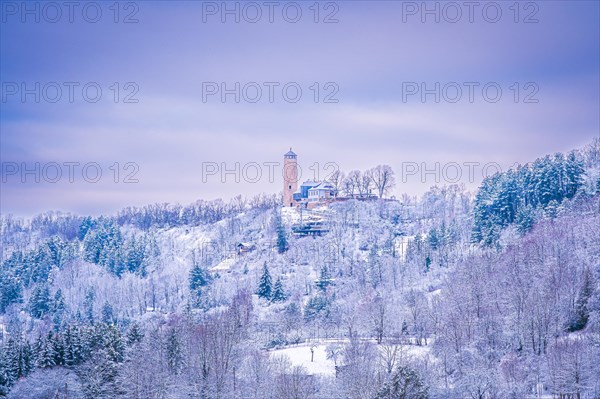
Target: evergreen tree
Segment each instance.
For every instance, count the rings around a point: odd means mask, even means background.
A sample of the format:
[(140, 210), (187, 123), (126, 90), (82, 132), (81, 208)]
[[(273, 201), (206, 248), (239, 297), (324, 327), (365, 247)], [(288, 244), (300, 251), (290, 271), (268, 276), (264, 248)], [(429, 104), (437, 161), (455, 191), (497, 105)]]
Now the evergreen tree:
[(327, 303), (326, 299), (319, 295), (310, 298), (307, 302), (304, 309), (304, 317), (305, 321), (309, 322), (313, 320), (322, 312), (326, 309)]
[(113, 309), (109, 302), (107, 301), (103, 304), (102, 311), (101, 310), (102, 318), (102, 322), (108, 324), (112, 324), (114, 321)]
[(3, 351), (0, 355), (0, 397), (4, 397), (8, 394), (11, 382), (9, 381), (8, 370), (8, 369), (4, 363), (3, 356), (5, 352)]
[(144, 335), (138, 323), (134, 322), (129, 329), (127, 333), (127, 343), (130, 347), (142, 341)]
[(0, 313), (4, 313), (10, 304), (22, 302), (23, 296), (23, 286), (21, 281), (7, 265), (7, 262), (4, 262), (1, 268), (0, 277)]
[(275, 228), (277, 236), (277, 248), (279, 254), (285, 253), (288, 249), (288, 244), (286, 232), (285, 227), (283, 223), (280, 211), (275, 210), (274, 213)]
[(54, 364), (58, 366), (64, 366), (65, 364), (66, 354), (64, 340), (62, 334), (57, 334), (55, 333), (52, 337), (51, 343), (52, 343), (54, 355)]
[(83, 361), (84, 355), (84, 351), (81, 333), (79, 328), (76, 326), (68, 326), (63, 334), (63, 342), (65, 355), (64, 356), (66, 366), (73, 366), (79, 364)]
[(88, 262), (98, 264), (100, 260), (100, 256), (102, 249), (102, 243), (104, 239), (103, 231), (87, 231), (83, 241), (83, 259)]
[(54, 300), (52, 304), (53, 321), (56, 331), (59, 328), (63, 321), (64, 315), (66, 311), (66, 305), (62, 294), (62, 290), (59, 288), (56, 292), (54, 296)]
[(49, 250), (47, 246), (41, 246), (38, 250), (34, 251), (30, 254), (31, 258), (29, 258), (31, 263), (30, 270), (30, 276), (31, 282), (38, 283), (46, 283), (50, 274), (50, 270), (51, 270), (53, 266), (52, 257)]
[(56, 356), (54, 349), (53, 338), (51, 332), (47, 336), (43, 337), (39, 337), (35, 345), (36, 359), (36, 363), (37, 367), (42, 368), (52, 367), (55, 366), (55, 362)]
[(2, 349), (3, 349), (2, 357), (4, 373), (5, 373), (6, 386), (9, 387), (16, 381), (20, 378), (19, 367), (19, 350), (17, 342), (13, 338), (9, 338)]
[(428, 399), (428, 390), (420, 376), (413, 370), (405, 366), (401, 366), (394, 372), (390, 381), (385, 384), (376, 396), (376, 399)]
[(267, 300), (271, 299), (273, 287), (272, 286), (272, 280), (266, 263), (265, 261), (263, 268), (263, 272), (261, 277), (259, 281), (258, 288), (256, 292), (259, 297)]
[(125, 253), (125, 261), (127, 270), (132, 273), (136, 273), (140, 275), (145, 275), (144, 264), (145, 256), (144, 252), (145, 242), (144, 240), (137, 240), (134, 235), (126, 244)]
[(28, 341), (23, 341), (9, 338), (2, 349), (2, 353), (0, 356), (0, 373), (4, 372), (4, 377), (0, 377), (0, 383), (9, 386), (20, 378), (28, 375), (34, 369), (34, 356), (30, 345)]
[(122, 253), (123, 249), (123, 239), (118, 226), (113, 223), (109, 223), (106, 229), (105, 239), (102, 243), (99, 261), (100, 264), (107, 268), (111, 272), (118, 277), (120, 277), (126, 268)]
[(176, 329), (171, 328), (168, 333), (166, 344), (166, 348), (167, 364), (169, 369), (171, 373), (175, 374), (179, 374), (181, 370), (183, 363), (183, 354), (182, 345), (178, 334)]
[(520, 232), (528, 231), (534, 222), (535, 211), (542, 210), (549, 218), (554, 218), (560, 206), (565, 199), (572, 198), (583, 184), (583, 176), (585, 172), (582, 162), (574, 151), (566, 157), (561, 153), (537, 159), (531, 164), (513, 169), (485, 178), (475, 198), (472, 237), (473, 242), (491, 245), (497, 242), (502, 229), (515, 222)]
[(114, 398), (120, 396), (120, 390), (116, 383), (116, 379), (118, 374), (118, 365), (104, 349), (98, 349), (92, 353), (87, 361), (78, 367), (78, 376), (81, 383), (85, 398), (104, 399)]
[(328, 267), (325, 265), (321, 267), (320, 272), (319, 278), (317, 279), (315, 284), (320, 290), (325, 291), (326, 291), (327, 287), (334, 284)]
[(440, 242), (436, 228), (432, 228), (429, 232), (427, 238), (428, 238), (428, 242), (431, 249), (434, 250), (438, 249)]
[(272, 295), (271, 300), (273, 302), (284, 302), (287, 298), (287, 297), (284, 291), (282, 282), (281, 278), (278, 278), (274, 286)]
[(559, 204), (558, 203), (555, 199), (552, 199), (547, 205), (545, 209), (545, 214), (547, 218), (553, 219), (557, 217), (558, 213)]
[(29, 341), (24, 341), (19, 344), (19, 351), (18, 370), (19, 378), (26, 376), (34, 369), (35, 365), (35, 357)]
[(189, 279), (189, 286), (191, 297), (191, 304), (195, 307), (200, 307), (202, 302), (204, 288), (209, 284), (209, 280), (207, 275), (200, 265), (196, 262), (194, 257), (193, 263), (194, 264), (190, 272)]
[(595, 283), (592, 273), (589, 268), (586, 268), (583, 275), (583, 279), (579, 294), (575, 305), (574, 314), (568, 327), (568, 331), (572, 332), (581, 330), (585, 328), (588, 322), (590, 314), (590, 311), (588, 303), (593, 294)]
[(575, 151), (571, 151), (567, 156), (565, 163), (565, 173), (566, 177), (565, 186), (565, 196), (570, 199), (574, 197), (576, 193), (583, 184), (583, 177), (585, 173), (584, 165), (583, 161), (579, 159)]
[(430, 255), (428, 254), (425, 259), (425, 273), (428, 273), (430, 271), (430, 267), (432, 262)]
[(126, 269), (126, 263), (124, 259), (124, 241), (119, 228), (113, 221), (102, 219), (97, 222), (92, 230), (87, 231), (83, 243), (83, 257), (85, 261), (98, 264), (103, 266), (110, 272), (119, 278)]
[(79, 240), (83, 241), (87, 234), (95, 225), (95, 223), (93, 219), (89, 216), (86, 216), (82, 221), (79, 227), (79, 237), (78, 235)]
[(534, 215), (534, 211), (531, 205), (527, 205), (519, 209), (516, 216), (516, 223), (517, 229), (522, 235), (528, 232), (533, 226), (535, 218)]
[(208, 284), (208, 280), (206, 274), (199, 264), (194, 264), (190, 272), (189, 279), (189, 287), (191, 291), (195, 293), (199, 291)]
[(519, 189), (517, 185), (518, 178), (516, 172), (511, 169), (506, 172), (507, 173), (501, 175), (498, 181), (498, 187), (494, 206), (502, 227), (504, 227), (514, 222), (518, 204), (519, 193)]
[(115, 325), (111, 325), (103, 324), (99, 324), (97, 328), (99, 333), (102, 338), (103, 349), (105, 350), (106, 354), (111, 361), (115, 363), (121, 363), (124, 359), (125, 347), (125, 343), (123, 339), (122, 335)]
[(557, 181), (557, 177), (550, 156), (545, 156), (544, 158), (536, 160), (534, 163), (535, 183), (535, 191), (539, 202), (541, 206), (545, 207), (551, 200), (555, 198), (559, 185)]
[(50, 297), (49, 290), (47, 284), (37, 284), (32, 292), (31, 296), (29, 300), (28, 308), (31, 315), (36, 318), (41, 318), (50, 311)]
[(86, 294), (86, 296), (83, 303), (85, 317), (90, 324), (94, 324), (94, 308), (95, 296), (95, 292), (93, 288), (89, 288)]
[(474, 216), (473, 228), (471, 236), (473, 242), (482, 243), (489, 235), (489, 231), (491, 227), (492, 220), (492, 216), (494, 209), (495, 188), (497, 183), (498, 175), (492, 175), (494, 176), (489, 176), (484, 179), (475, 197), (474, 208), (473, 212)]

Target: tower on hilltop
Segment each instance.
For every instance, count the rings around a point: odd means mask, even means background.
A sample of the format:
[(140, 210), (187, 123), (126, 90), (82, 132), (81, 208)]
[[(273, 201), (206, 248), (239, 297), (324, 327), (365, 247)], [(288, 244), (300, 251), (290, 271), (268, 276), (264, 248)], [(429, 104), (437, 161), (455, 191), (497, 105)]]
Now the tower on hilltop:
[(298, 178), (297, 159), (297, 155), (293, 152), (291, 146), (290, 149), (284, 156), (283, 175), (283, 181), (284, 185), (283, 190), (283, 207), (294, 207), (293, 193), (297, 192), (298, 186)]

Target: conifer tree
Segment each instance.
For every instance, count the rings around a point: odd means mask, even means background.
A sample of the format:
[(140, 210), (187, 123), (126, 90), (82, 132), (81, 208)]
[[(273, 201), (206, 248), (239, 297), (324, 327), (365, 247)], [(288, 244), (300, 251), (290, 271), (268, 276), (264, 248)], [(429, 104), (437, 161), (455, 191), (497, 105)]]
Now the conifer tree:
[(394, 372), (390, 381), (383, 386), (376, 396), (376, 399), (402, 399), (406, 398), (417, 399), (424, 399), (428, 398), (428, 391), (426, 385), (418, 374), (413, 370), (405, 366), (401, 366)]
[(103, 304), (102, 311), (101, 310), (102, 318), (102, 322), (108, 324), (112, 324), (114, 321), (113, 309), (109, 302), (107, 301)]
[(259, 297), (267, 300), (271, 299), (273, 287), (272, 286), (272, 280), (266, 263), (265, 261), (263, 268), (263, 272), (261, 277), (259, 281), (258, 288), (256, 292)]
[(327, 287), (333, 284), (333, 282), (329, 269), (326, 265), (325, 265), (321, 267), (319, 278), (316, 282), (316, 286), (323, 291), (326, 291)]
[(167, 364), (171, 373), (175, 374), (179, 374), (183, 363), (183, 354), (181, 342), (176, 329), (172, 328), (169, 331), (166, 342), (166, 346)]
[(125, 343), (121, 333), (115, 325), (99, 324), (97, 328), (97, 331), (100, 335), (102, 342), (102, 348), (109, 360), (115, 363), (123, 362), (125, 350)]
[(58, 329), (62, 323), (66, 309), (66, 305), (63, 296), (62, 291), (59, 287), (54, 296), (54, 299), (52, 305), (52, 309), (54, 326), (55, 330), (59, 330)]
[(56, 366), (55, 362), (56, 356), (54, 349), (52, 334), (50, 333), (44, 337), (40, 336), (37, 341), (35, 345), (36, 359), (36, 363), (37, 367), (42, 368), (46, 368)]
[(565, 187), (565, 194), (567, 198), (572, 198), (576, 193), (583, 183), (583, 179), (585, 172), (584, 164), (577, 156), (576, 152), (572, 151), (567, 155), (565, 163), (565, 172), (566, 178)]
[(29, 300), (29, 311), (32, 316), (36, 318), (41, 318), (50, 311), (50, 297), (49, 290), (47, 284), (42, 283), (35, 286), (33, 291)]
[(277, 245), (278, 253), (282, 254), (288, 250), (288, 243), (285, 229), (280, 212), (275, 211), (275, 224), (277, 236)]
[(20, 377), (26, 376), (33, 370), (35, 365), (34, 362), (34, 354), (30, 343), (27, 339), (26, 341), (19, 343), (19, 364), (18, 371)]
[(138, 323), (134, 322), (131, 326), (127, 333), (127, 341), (128, 345), (132, 346), (142, 341), (144, 335)]
[(273, 288), (273, 291), (271, 299), (272, 302), (284, 302), (287, 298), (287, 296), (284, 291), (282, 281), (280, 277), (276, 280), (276, 282)]
[(591, 269), (587, 268), (584, 271), (582, 283), (575, 306), (575, 311), (569, 326), (568, 327), (568, 331), (572, 332), (581, 330), (585, 328), (588, 322), (590, 314), (590, 311), (588, 303), (593, 294), (595, 284)]
[(193, 266), (190, 272), (189, 279), (189, 286), (191, 297), (191, 302), (192, 306), (197, 307), (201, 305), (203, 294), (203, 289), (208, 285), (209, 281), (208, 277), (206, 273), (198, 263), (197, 264), (194, 258), (193, 262)]
[(200, 289), (208, 284), (207, 278), (206, 274), (199, 264), (194, 264), (190, 272), (189, 281), (189, 287), (191, 292), (197, 293)]
[(528, 232), (532, 228), (534, 221), (534, 211), (530, 204), (519, 209), (516, 216), (516, 223), (517, 229), (520, 234), (524, 234)]
[(13, 338), (9, 338), (2, 349), (3, 350), (2, 357), (3, 369), (4, 369), (6, 384), (8, 386), (12, 385), (19, 377), (19, 350), (17, 342)]
[(72, 366), (77, 365), (83, 361), (84, 351), (80, 329), (76, 326), (68, 326), (65, 330), (63, 334), (63, 340), (65, 353), (64, 357), (66, 366)]
[(83, 303), (85, 317), (90, 324), (94, 324), (94, 311), (95, 293), (93, 289), (94, 288), (89, 288), (86, 294), (86, 296)]
[(3, 271), (0, 275), (0, 313), (4, 313), (9, 305), (22, 302), (23, 296), (23, 285), (20, 279), (15, 275), (13, 271), (8, 269), (5, 261), (1, 268)]
[(52, 335), (52, 340), (51, 340), (53, 348), (54, 356), (54, 365), (61, 366), (65, 365), (66, 353), (65, 349), (64, 338), (62, 334), (56, 333)]

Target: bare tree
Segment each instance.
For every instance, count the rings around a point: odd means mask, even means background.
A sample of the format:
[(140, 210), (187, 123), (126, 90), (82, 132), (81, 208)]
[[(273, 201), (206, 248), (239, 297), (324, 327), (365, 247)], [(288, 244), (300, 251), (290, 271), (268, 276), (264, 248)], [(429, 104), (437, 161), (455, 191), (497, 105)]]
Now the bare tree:
[(359, 190), (360, 197), (365, 197), (369, 195), (371, 191), (372, 185), (372, 180), (369, 171), (363, 172), (360, 178), (358, 191)]
[(395, 178), (394, 173), (392, 169), (389, 165), (379, 165), (369, 170), (367, 174), (370, 178), (373, 184), (378, 192), (379, 197), (382, 198), (390, 192), (395, 185)]
[(346, 392), (344, 397), (355, 399), (364, 399), (373, 397), (377, 386), (377, 357), (376, 347), (370, 342), (366, 341), (362, 341), (356, 336), (352, 336), (349, 342), (344, 346), (343, 355), (343, 363), (338, 376)]
[(305, 368), (301, 366), (293, 366), (287, 357), (274, 359), (274, 366), (276, 374), (273, 389), (275, 393), (275, 397), (283, 399), (307, 399), (313, 396), (318, 389), (313, 376), (309, 375)]
[(361, 184), (362, 175), (359, 170), (352, 170), (343, 181), (343, 188), (345, 195), (352, 197), (358, 191)]
[(334, 186), (335, 190), (335, 196), (338, 196), (339, 193), (343, 191), (344, 186), (345, 174), (341, 171), (338, 168), (331, 176), (329, 180), (330, 183)]
[(385, 335), (386, 329), (386, 308), (387, 308), (385, 300), (380, 296), (382, 295), (378, 294), (373, 298), (372, 308), (370, 312), (370, 315), (376, 337), (377, 343), (381, 344)]
[(382, 367), (384, 368), (388, 375), (391, 375), (394, 369), (399, 362), (402, 357), (402, 346), (398, 344), (391, 343), (387, 344), (383, 344), (378, 347), (379, 351), (379, 360)]

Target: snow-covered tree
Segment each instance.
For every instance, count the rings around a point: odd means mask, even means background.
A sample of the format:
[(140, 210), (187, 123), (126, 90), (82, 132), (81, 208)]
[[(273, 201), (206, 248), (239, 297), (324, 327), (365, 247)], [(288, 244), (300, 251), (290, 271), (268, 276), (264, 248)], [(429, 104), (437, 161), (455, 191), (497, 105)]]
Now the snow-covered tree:
[(271, 301), (274, 302), (283, 302), (287, 299), (287, 295), (286, 295), (284, 290), (282, 281), (280, 277), (276, 280), (276, 281), (273, 287), (273, 289), (271, 297)]
[(48, 313), (51, 305), (50, 296), (48, 285), (44, 283), (40, 283), (35, 286), (30, 297), (28, 306), (30, 314), (34, 317), (38, 318), (42, 317)]
[(273, 289), (271, 277), (266, 261), (263, 266), (263, 271), (258, 283), (258, 287), (256, 293), (259, 297), (267, 300), (271, 300)]

